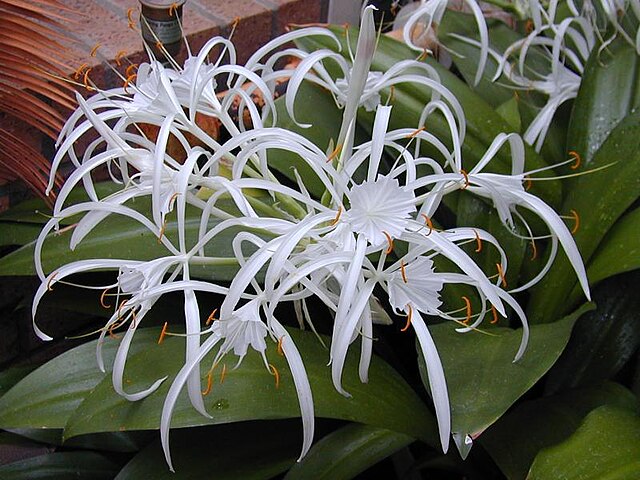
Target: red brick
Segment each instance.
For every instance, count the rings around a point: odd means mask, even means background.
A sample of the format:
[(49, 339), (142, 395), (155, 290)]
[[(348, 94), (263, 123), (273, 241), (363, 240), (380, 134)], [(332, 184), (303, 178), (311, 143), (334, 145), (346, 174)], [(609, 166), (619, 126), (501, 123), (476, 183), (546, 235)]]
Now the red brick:
[(278, 8), (274, 30), (277, 35), (284, 33), (288, 24), (303, 24), (320, 22), (322, 17), (322, 4), (321, 0), (269, 0), (277, 4)]

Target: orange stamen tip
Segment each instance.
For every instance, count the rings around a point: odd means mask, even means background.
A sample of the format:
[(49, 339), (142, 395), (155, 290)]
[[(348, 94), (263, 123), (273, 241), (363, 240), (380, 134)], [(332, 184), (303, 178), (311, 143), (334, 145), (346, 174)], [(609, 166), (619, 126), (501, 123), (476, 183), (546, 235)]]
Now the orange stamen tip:
[(466, 318), (462, 323), (466, 325), (470, 322), (472, 312), (471, 303), (470, 299), (466, 296), (462, 296), (462, 298), (465, 302)]
[(162, 226), (159, 233), (158, 240), (157, 240), (159, 244), (162, 243), (162, 239), (163, 239), (167, 224), (166, 218), (163, 222)]
[(434, 229), (432, 221), (426, 214), (422, 213), (421, 215), (425, 221), (426, 224), (429, 229), (429, 232), (426, 234), (427, 236), (431, 234)]
[(223, 383), (226, 377), (227, 368), (225, 363), (224, 365), (223, 363), (223, 367), (221, 372), (220, 381), (221, 385)]
[(412, 139), (410, 138), (414, 138), (427, 128), (424, 126), (422, 126), (414, 131), (405, 138), (407, 138)]
[(284, 356), (283, 347), (283, 342), (285, 338), (284, 334), (283, 336), (282, 336), (278, 339), (277, 346), (277, 352), (280, 356)]
[(103, 308), (107, 309), (111, 307), (111, 304), (107, 304), (105, 301), (105, 297), (110, 289), (111, 288), (106, 288), (102, 293), (100, 297), (100, 303)]
[(216, 307), (209, 316), (206, 321), (206, 325), (210, 325), (215, 319), (215, 314), (216, 314), (218, 309)]
[(401, 260), (401, 264), (400, 267), (402, 278), (404, 282), (404, 283), (408, 283), (408, 279), (406, 273), (406, 269), (405, 265), (404, 260)]
[(477, 231), (474, 228), (474, 231), (477, 247), (475, 250), (475, 253), (478, 253), (482, 251), (482, 241)]
[(504, 272), (501, 264), (500, 263), (496, 263), (496, 266), (498, 274), (501, 280), (501, 286), (504, 288), (508, 287), (507, 286), (507, 284)]
[(121, 61), (124, 56), (126, 56), (126, 52), (125, 50), (121, 50), (117, 52), (115, 58), (114, 56), (114, 60), (117, 66), (121, 66)]
[(574, 151), (569, 151), (569, 155), (573, 158), (574, 162), (570, 167), (573, 171), (579, 168), (581, 164), (581, 157), (578, 152)]
[(159, 345), (163, 342), (167, 332), (168, 322), (165, 322), (162, 329), (158, 340), (157, 343)]
[(88, 68), (84, 73), (83, 78), (83, 83), (85, 87), (88, 91), (94, 91), (95, 89), (89, 85), (89, 80), (90, 82), (89, 75), (92, 70), (92, 68)]
[(526, 177), (524, 178), (525, 182), (525, 190), (528, 191), (531, 189), (533, 183), (531, 179), (532, 178)]
[(78, 81), (83, 74), (86, 68), (88, 68), (88, 64), (86, 63), (83, 63), (74, 71), (73, 78)]
[(209, 394), (211, 392), (212, 388), (213, 379), (212, 372), (210, 371), (207, 376), (207, 384), (205, 390), (201, 392), (203, 396), (205, 396)]
[(132, 7), (127, 10), (127, 18), (129, 22), (134, 23), (135, 21), (133, 18), (133, 14), (136, 10), (136, 8), (134, 7)]
[(534, 239), (531, 240), (532, 254), (530, 260), (534, 261), (537, 257), (537, 247)]
[(175, 2), (171, 4), (168, 10), (169, 16), (174, 16), (174, 14), (177, 14), (178, 4)]
[(405, 325), (401, 330), (401, 332), (403, 332), (407, 331), (411, 324), (412, 320), (412, 309), (411, 305), (408, 304), (407, 307), (408, 311), (407, 316), (407, 321)]
[(342, 212), (343, 210), (342, 206), (340, 206), (337, 213), (335, 217), (332, 221), (331, 224), (331, 226), (336, 225), (341, 217)]
[(461, 189), (465, 189), (469, 187), (469, 180), (468, 173), (463, 169), (461, 169), (460, 172), (463, 176), (465, 184), (464, 185)]
[(570, 212), (574, 221), (574, 226), (571, 231), (572, 234), (574, 234), (579, 230), (580, 224), (580, 218), (576, 210), (572, 209), (571, 208)]
[(389, 234), (385, 231), (382, 231), (386, 238), (388, 243), (388, 246), (385, 252), (388, 256), (393, 250), (394, 246), (393, 240)]
[(129, 78), (131, 76), (136, 72), (133, 70), (137, 69), (138, 65), (139, 64), (131, 64), (126, 68), (125, 73)]
[(102, 46), (101, 45), (100, 43), (97, 43), (93, 48), (90, 53), (91, 58), (92, 57), (96, 57), (98, 49)]
[(128, 76), (125, 80), (123, 87), (124, 92), (128, 94), (129, 93), (127, 89), (128, 87), (131, 83), (137, 76), (138, 75), (134, 73), (134, 74)]
[(275, 384), (276, 388), (279, 388), (280, 379), (280, 375), (277, 369), (271, 364), (269, 364), (269, 367), (271, 371), (271, 373), (275, 378)]
[(496, 308), (492, 305), (491, 306), (491, 307), (493, 318), (491, 322), (489, 323), (493, 324), (496, 324), (498, 321), (498, 316)]
[(51, 285), (52, 285), (52, 282), (57, 275), (59, 273), (55, 272), (50, 276), (50, 277), (47, 283), (47, 291), (52, 291), (53, 289)]
[(339, 155), (341, 151), (343, 146), (341, 144), (337, 146), (336, 147), (327, 158), (327, 163), (331, 162), (333, 160)]
[(161, 41), (157, 41), (155, 45), (157, 47), (155, 48), (162, 49), (163, 47), (163, 43)]

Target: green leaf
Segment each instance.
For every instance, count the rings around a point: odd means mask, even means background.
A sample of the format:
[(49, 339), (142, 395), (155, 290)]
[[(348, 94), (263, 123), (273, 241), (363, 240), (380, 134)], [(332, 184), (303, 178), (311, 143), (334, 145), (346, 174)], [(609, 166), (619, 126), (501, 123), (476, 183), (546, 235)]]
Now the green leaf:
[(588, 266), (587, 272), (590, 282), (593, 284), (614, 275), (640, 268), (640, 242), (638, 242), (638, 232), (640, 232), (640, 208), (636, 208), (620, 218), (606, 235), (591, 259)]
[(640, 271), (611, 278), (599, 285), (592, 294), (598, 309), (587, 313), (579, 320), (566, 350), (551, 370), (546, 386), (547, 392), (555, 392), (568, 387), (592, 385), (611, 378), (619, 372), (637, 350), (640, 343), (640, 329), (638, 329), (637, 313), (640, 309), (640, 297), (634, 289), (640, 281)]
[(294, 463), (300, 451), (299, 432), (284, 422), (252, 423), (222, 425), (211, 427), (179, 429), (172, 433), (173, 441), (171, 450), (175, 473), (169, 472), (159, 440), (155, 441), (137, 455), (121, 471), (114, 480), (136, 480), (148, 478), (156, 480), (214, 478), (218, 480), (267, 480), (285, 471)]
[[(469, 435), (474, 439), (504, 414), (507, 409), (542, 377), (557, 359), (567, 343), (574, 323), (583, 314), (593, 308), (593, 304), (587, 304), (570, 315), (552, 324), (532, 326), (527, 350), (518, 362), (513, 361), (521, 341), (522, 329), (514, 330), (506, 328), (488, 328), (484, 334), (480, 332), (459, 333), (453, 330), (457, 327), (450, 322), (429, 326), (442, 361), (447, 382), (452, 416), (452, 431), (462, 436)], [(419, 364), (426, 380), (426, 368), (422, 357)]]
[(517, 97), (513, 96), (502, 103), (496, 108), (496, 112), (506, 121), (510, 124), (515, 132), (520, 132), (522, 122), (518, 106), (518, 102)]
[[(83, 400), (107, 374), (100, 372), (96, 363), (96, 340), (82, 345), (64, 353), (37, 369), (19, 382), (0, 399), (0, 428), (20, 428), (59, 429), (64, 428), (70, 415), (79, 407)], [(159, 333), (159, 329), (142, 329), (137, 332), (136, 338), (132, 345), (132, 354), (156, 340)], [(112, 364), (118, 342), (108, 337), (103, 347), (106, 369)]]
[[(640, 111), (627, 117), (617, 126), (598, 151), (590, 166), (594, 168), (614, 164), (603, 170), (579, 177), (569, 192), (562, 209), (563, 214), (568, 214), (574, 209), (580, 217), (580, 226), (574, 237), (585, 264), (589, 260), (612, 226), (616, 221), (638, 197), (640, 193)], [(532, 290), (532, 296), (529, 305), (528, 315), (532, 323), (552, 321), (575, 305), (566, 300), (578, 281), (565, 255), (561, 254), (556, 259), (552, 268), (542, 282)]]
[(11, 222), (0, 222), (0, 247), (15, 245), (23, 245), (36, 239), (42, 228), (42, 224)]
[[(313, 333), (291, 329), (290, 333), (303, 358), (312, 389), (316, 416), (355, 421), (411, 435), (433, 445), (437, 445), (437, 430), (433, 416), (412, 389), (386, 363), (375, 357), (369, 371), (369, 381), (366, 385), (359, 381), (357, 373), (357, 359), (354, 351), (344, 369), (344, 387), (353, 397), (346, 398), (335, 392), (327, 366), (328, 354)], [(171, 381), (183, 363), (184, 343), (183, 338), (174, 337), (157, 346), (155, 340), (146, 341), (147, 347), (128, 357), (125, 379), (128, 391), (137, 391), (166, 375), (170, 376), (156, 393), (138, 402), (130, 402), (114, 393), (110, 378), (104, 378), (85, 398), (81, 405), (75, 409), (65, 428), (65, 438), (86, 433), (159, 428), (161, 408)], [(268, 359), (280, 373), (279, 389), (275, 387), (274, 379), (266, 369), (261, 356), (253, 351), (249, 352), (238, 369), (231, 371), (222, 384), (214, 384), (211, 392), (205, 399), (205, 405), (214, 418), (206, 418), (194, 410), (184, 394), (179, 398), (174, 411), (172, 427), (181, 427), (228, 423), (246, 420), (298, 417), (299, 413), (298, 401), (292, 378), (284, 358), (276, 354), (272, 345), (267, 352)], [(202, 362), (207, 366), (213, 359), (213, 353)]]
[(99, 480), (111, 480), (119, 469), (119, 464), (99, 454), (92, 452), (66, 452), (47, 454), (1, 466), (0, 467), (0, 477), (4, 480), (56, 480), (72, 478), (76, 479)]
[[(317, 85), (304, 81), (297, 92), (295, 118), (302, 124), (313, 124), (313, 128), (303, 128), (294, 123), (287, 113), (284, 96), (276, 100), (277, 126), (299, 134), (311, 141), (321, 150), (326, 151), (332, 141), (337, 141), (342, 115), (330, 93)], [(307, 189), (318, 198), (324, 193), (324, 187), (313, 170), (294, 153), (284, 150), (270, 151), (268, 159), (269, 165), (295, 181), (294, 169), (296, 169), (305, 182)]]
[[(617, 124), (624, 118), (640, 106), (640, 97), (638, 87), (640, 80), (640, 61), (634, 47), (619, 37), (609, 44), (601, 53), (598, 48), (594, 48), (586, 64), (579, 91), (575, 101), (569, 125), (568, 142), (568, 150), (579, 152), (584, 164), (590, 166), (595, 159), (596, 153)], [(624, 162), (631, 161), (624, 156)]]
[(285, 476), (285, 480), (295, 480), (313, 478), (319, 480), (348, 480), (363, 472), (385, 458), (413, 442), (413, 438), (406, 435), (375, 427), (359, 424), (350, 424), (335, 431), (316, 443), (302, 461), (295, 464)]
[[(165, 375), (171, 376), (156, 393), (139, 402), (128, 402), (113, 391), (110, 375), (101, 373), (95, 365), (95, 341), (73, 349), (39, 368), (20, 382), (0, 399), (0, 428), (65, 428), (65, 438), (88, 433), (127, 430), (157, 429), (163, 401), (171, 379), (183, 364), (184, 340), (178, 337), (169, 338), (161, 345), (157, 345), (158, 329), (143, 329), (138, 331), (130, 352), (125, 373), (126, 389), (134, 391)], [(314, 395), (316, 416), (356, 421), (404, 433), (437, 446), (437, 429), (434, 418), (413, 390), (382, 360), (375, 358), (371, 365), (369, 384), (362, 384), (357, 377), (357, 359), (351, 355), (345, 367), (344, 386), (354, 396), (348, 399), (335, 392), (326, 363), (328, 355), (313, 333), (292, 330), (291, 334), (303, 357)], [(192, 408), (184, 396), (177, 403), (172, 426), (177, 427), (234, 422), (253, 419), (290, 418), (299, 416), (298, 402), (293, 382), (284, 359), (275, 353), (273, 346), (267, 351), (270, 360), (280, 373), (280, 386), (276, 389), (273, 378), (266, 370), (260, 356), (254, 352), (249, 353), (239, 368), (229, 373), (223, 384), (216, 384), (205, 402), (214, 419), (204, 418)], [(118, 341), (107, 339), (105, 345), (106, 366), (110, 364)]]
[[(59, 235), (51, 234), (44, 244), (42, 259), (45, 271), (50, 272), (64, 264), (83, 259), (112, 258), (143, 260), (150, 260), (169, 254), (168, 250), (159, 242), (154, 234), (141, 224), (123, 216), (111, 215), (99, 224), (72, 252), (68, 247), (72, 232), (67, 231)], [(190, 270), (192, 276), (202, 278), (214, 278), (219, 281), (228, 281), (232, 279), (238, 267), (232, 250), (231, 241), (234, 235), (238, 232), (237, 228), (224, 231), (205, 247), (205, 253), (220, 259), (220, 264), (208, 266), (194, 265)], [(0, 275), (35, 275), (33, 242), (0, 259)], [(200, 215), (192, 209), (188, 209), (188, 215), (184, 227), (188, 245), (194, 245), (197, 239), (200, 222)], [(165, 235), (171, 239), (177, 238), (178, 222), (174, 219), (166, 223)], [(148, 203), (147, 199), (140, 199), (136, 202), (142, 210), (140, 204)], [(211, 221), (210, 228), (214, 225), (215, 221)]]
[(536, 457), (527, 478), (531, 480), (626, 480), (640, 477), (640, 416), (635, 412), (606, 405), (592, 411), (573, 435), (561, 444), (543, 450)]
[(512, 480), (524, 480), (535, 457), (541, 449), (560, 443), (571, 435), (579, 426), (583, 418), (592, 410), (603, 405), (611, 405), (637, 412), (639, 407), (637, 398), (629, 391), (616, 383), (606, 383), (600, 386), (569, 390), (557, 395), (537, 399), (520, 404), (500, 419), (480, 437), (480, 442), (499, 466), (506, 477)]
[(0, 396), (7, 392), (7, 391), (28, 374), (32, 372), (36, 367), (35, 365), (25, 365), (27, 366), (10, 367), (0, 372)]

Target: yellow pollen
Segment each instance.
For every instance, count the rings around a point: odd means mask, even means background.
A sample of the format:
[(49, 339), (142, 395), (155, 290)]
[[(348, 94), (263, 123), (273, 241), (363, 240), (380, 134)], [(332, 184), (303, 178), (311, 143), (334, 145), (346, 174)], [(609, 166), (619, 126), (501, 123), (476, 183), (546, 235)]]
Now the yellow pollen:
[(461, 169), (460, 172), (463, 175), (465, 184), (464, 185), (461, 189), (465, 189), (469, 187), (469, 180), (468, 173), (463, 169)]
[(388, 246), (385, 252), (388, 256), (393, 250), (394, 246), (393, 240), (389, 234), (385, 231), (382, 231), (386, 238), (388, 243)]
[(408, 279), (407, 278), (405, 265), (404, 260), (401, 260), (401, 264), (400, 267), (402, 278), (404, 282), (404, 283), (408, 283)]
[(408, 139), (414, 138), (427, 128), (424, 126), (423, 126), (418, 129), (417, 129), (407, 136), (406, 138), (410, 138)]
[(208, 395), (211, 391), (212, 390), (213, 376), (212, 372), (210, 371), (207, 376), (207, 384), (205, 389), (201, 392), (203, 396), (204, 396)]
[(51, 285), (54, 279), (58, 274), (58, 272), (54, 272), (50, 277), (47, 283), (47, 291), (52, 291), (53, 289)]
[(341, 216), (343, 209), (343, 208), (344, 207), (340, 206), (337, 213), (335, 217), (332, 221), (331, 224), (331, 226), (333, 226), (337, 224)]
[(579, 168), (581, 164), (581, 156), (575, 151), (569, 151), (569, 156), (573, 158), (574, 162), (570, 167), (573, 171)]
[(580, 218), (576, 210), (572, 209), (570, 211), (572, 217), (574, 221), (574, 226), (571, 231), (572, 234), (576, 234), (579, 229), (580, 225)]
[(221, 373), (220, 379), (220, 383), (221, 385), (224, 381), (226, 377), (227, 368), (226, 363), (222, 365), (224, 366), (223, 367)]
[(466, 325), (468, 325), (469, 322), (471, 318), (472, 311), (471, 306), (471, 302), (467, 296), (462, 296), (462, 298), (465, 302), (466, 318), (462, 323)]
[(407, 304), (408, 313), (407, 314), (407, 321), (405, 325), (401, 330), (401, 332), (403, 332), (407, 331), (411, 324), (412, 320), (412, 308), (410, 304)]
[(482, 241), (477, 231), (474, 228), (474, 231), (477, 247), (475, 250), (475, 253), (478, 253), (482, 251)]
[(280, 375), (277, 369), (271, 364), (269, 364), (269, 367), (271, 371), (271, 373), (275, 378), (275, 384), (276, 388), (279, 388), (280, 379)]
[(215, 314), (216, 314), (218, 309), (216, 307), (209, 316), (206, 321), (206, 325), (210, 325), (215, 319)]
[(165, 322), (162, 329), (158, 340), (157, 343), (159, 346), (164, 340), (165, 336), (167, 332), (168, 322)]
[(106, 304), (105, 299), (105, 297), (110, 289), (111, 288), (106, 288), (102, 293), (100, 297), (100, 303), (103, 308), (107, 309), (111, 307), (111, 304)]
[(489, 323), (493, 324), (496, 324), (498, 321), (498, 317), (496, 308), (492, 305), (491, 304), (492, 315), (493, 313), (493, 318), (491, 322)]
[(285, 338), (284, 334), (283, 336), (282, 336), (278, 339), (277, 346), (277, 352), (280, 356), (284, 356), (283, 347), (283, 342)]
[(501, 264), (500, 263), (496, 263), (496, 266), (498, 274), (501, 280), (501, 286), (504, 288), (508, 287), (507, 286), (507, 284), (504, 272)]
[(96, 57), (98, 49), (102, 46), (101, 45), (100, 43), (97, 43), (93, 48), (90, 53), (91, 58), (92, 57)]
[(340, 153), (342, 149), (343, 145), (341, 144), (340, 144), (336, 146), (336, 147), (330, 154), (327, 159), (327, 163), (328, 163), (334, 160)]

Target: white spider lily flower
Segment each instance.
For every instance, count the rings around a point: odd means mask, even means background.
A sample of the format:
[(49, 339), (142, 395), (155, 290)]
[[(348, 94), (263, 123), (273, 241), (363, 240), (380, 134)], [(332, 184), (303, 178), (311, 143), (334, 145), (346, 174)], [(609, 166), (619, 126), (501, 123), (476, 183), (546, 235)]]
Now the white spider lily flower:
[[(437, 28), (446, 13), (449, 0), (423, 0), (406, 5), (398, 15), (398, 19), (394, 23), (394, 27), (403, 29), (403, 37), (405, 44), (416, 51), (433, 53), (429, 48), (414, 41), (416, 29), (420, 27), (421, 34), (432, 34), (437, 37)], [(481, 49), (474, 84), (477, 85), (481, 79), (485, 68), (489, 53), (489, 37), (484, 15), (476, 0), (464, 0), (465, 5), (469, 7), (474, 17), (479, 32)]]

